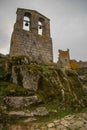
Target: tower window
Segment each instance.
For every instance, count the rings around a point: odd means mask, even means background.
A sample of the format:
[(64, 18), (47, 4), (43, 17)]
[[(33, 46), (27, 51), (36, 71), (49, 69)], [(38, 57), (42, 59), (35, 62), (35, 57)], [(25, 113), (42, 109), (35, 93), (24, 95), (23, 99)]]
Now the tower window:
[(38, 21), (38, 34), (41, 35), (42, 35), (43, 32), (42, 23), (41, 21)]
[(23, 20), (23, 29), (29, 31), (30, 31), (30, 17), (28, 13), (25, 13)]

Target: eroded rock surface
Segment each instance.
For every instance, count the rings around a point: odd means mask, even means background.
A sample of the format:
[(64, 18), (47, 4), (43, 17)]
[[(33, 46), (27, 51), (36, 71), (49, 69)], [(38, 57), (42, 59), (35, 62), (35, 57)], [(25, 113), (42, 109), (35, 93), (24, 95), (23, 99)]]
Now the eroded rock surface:
[[(38, 124), (40, 123), (33, 123), (27, 124), (29, 123), (25, 124), (12, 125), (8, 127), (8, 130), (28, 130), (26, 129), (33, 130), (87, 130), (87, 120), (85, 119), (80, 115), (81, 116), (77, 115), (67, 115), (69, 116), (65, 116), (65, 117), (60, 119), (56, 119), (50, 122), (44, 123)], [(83, 113), (86, 115), (87, 117), (87, 113)]]
[(38, 97), (36, 96), (22, 97), (18, 97), (14, 96), (16, 97), (6, 97), (4, 98), (4, 102), (11, 107), (16, 108), (20, 108), (23, 107), (21, 108), (29, 106), (33, 104), (37, 104), (39, 101)]

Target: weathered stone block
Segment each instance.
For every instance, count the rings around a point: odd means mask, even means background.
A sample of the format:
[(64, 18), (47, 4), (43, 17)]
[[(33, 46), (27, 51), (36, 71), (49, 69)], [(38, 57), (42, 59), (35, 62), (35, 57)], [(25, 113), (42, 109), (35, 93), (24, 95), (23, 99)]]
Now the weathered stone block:
[(27, 107), (33, 104), (37, 104), (39, 101), (38, 97), (36, 96), (31, 96), (27, 97), (5, 97), (4, 100), (5, 104), (11, 107), (16, 108)]

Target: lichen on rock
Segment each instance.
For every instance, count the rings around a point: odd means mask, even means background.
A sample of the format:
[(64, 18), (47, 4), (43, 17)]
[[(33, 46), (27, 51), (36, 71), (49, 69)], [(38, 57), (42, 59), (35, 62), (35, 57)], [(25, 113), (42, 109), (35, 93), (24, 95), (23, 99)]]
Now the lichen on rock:
[[(43, 119), (40, 117), (45, 117), (50, 119), (56, 117), (58, 117), (61, 112), (65, 110), (77, 111), (86, 106), (86, 98), (85, 96), (83, 87), (78, 75), (76, 72), (70, 69), (66, 69), (64, 70), (54, 65), (50, 65), (33, 63), (24, 63), (23, 56), (21, 60), (21, 58), (9, 59), (7, 64), (8, 66), (6, 70), (5, 70), (3, 66), (0, 67), (4, 69), (0, 69), (0, 75), (2, 75), (0, 79), (0, 104), (1, 102), (0, 111), (1, 115), (0, 116), (0, 121), (8, 124), (16, 122), (26, 122)], [(10, 72), (9, 78), (8, 79), (6, 73)], [(20, 59), (20, 63), (18, 60)], [(6, 62), (2, 63), (5, 64), (5, 63)]]

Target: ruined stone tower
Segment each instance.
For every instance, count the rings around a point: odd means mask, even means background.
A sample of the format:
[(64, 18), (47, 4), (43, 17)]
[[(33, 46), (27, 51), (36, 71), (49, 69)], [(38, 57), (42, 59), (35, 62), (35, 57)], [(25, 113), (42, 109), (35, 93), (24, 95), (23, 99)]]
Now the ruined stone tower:
[(48, 63), (53, 62), (53, 58), (52, 45), (52, 40), (50, 34), (50, 20), (46, 17), (36, 11), (32, 10), (18, 8), (17, 10), (17, 14), (16, 23), (14, 25), (14, 29), (12, 35), (11, 42), (10, 53), (10, 57), (23, 56), (27, 56), (31, 62)]
[(66, 50), (68, 51), (65, 51), (59, 50), (59, 58), (57, 64), (59, 67), (69, 69), (67, 68), (72, 68), (70, 66), (70, 62), (69, 49)]

